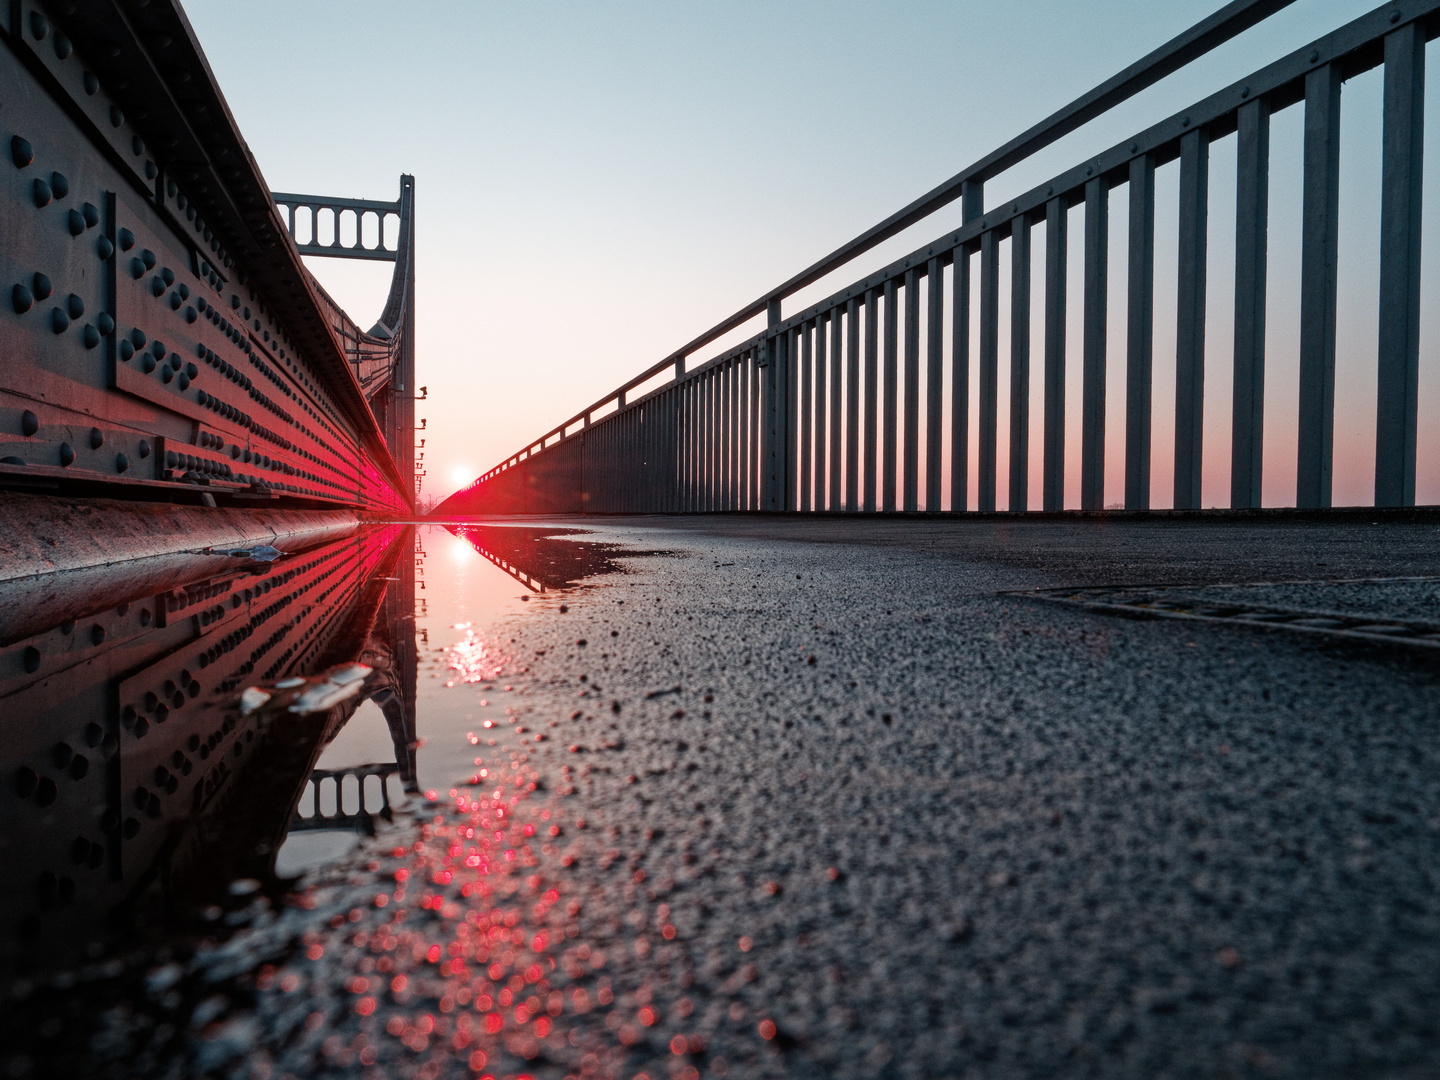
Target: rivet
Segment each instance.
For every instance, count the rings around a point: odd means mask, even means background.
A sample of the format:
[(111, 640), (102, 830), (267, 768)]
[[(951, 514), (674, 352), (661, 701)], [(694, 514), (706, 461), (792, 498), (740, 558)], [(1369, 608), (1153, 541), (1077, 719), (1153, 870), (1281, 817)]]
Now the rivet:
[(143, 348), (147, 340), (145, 333), (137, 327), (133, 329), (130, 336), (133, 344), (136, 349)]
[(126, 340), (121, 340), (118, 345), (118, 352), (120, 357), (123, 362), (127, 362), (133, 357), (135, 350), (130, 341)]
[(38, 12), (32, 12), (30, 18), (30, 31), (35, 40), (43, 40), (49, 31), (49, 26), (48, 22), (42, 14)]
[(166, 267), (161, 269), (161, 276), (167, 287), (174, 284), (175, 278), (174, 272), (170, 268)]
[(82, 341), (87, 349), (92, 349), (99, 345), (100, 335), (97, 329), (91, 325), (86, 325), (82, 332)]
[(1087, 166), (1085, 171), (1085, 175), (1088, 176), (1092, 175), (1093, 171), (1093, 166)]
[(33, 436), (37, 433), (39, 426), (38, 416), (32, 411), (26, 410), (22, 413), (21, 422), (21, 429), (23, 434), (28, 437)]
[(62, 174), (58, 172), (52, 172), (50, 181), (53, 194), (56, 199), (63, 199), (69, 194), (69, 186), (68, 179)]
[(1138, 152), (1138, 142), (1132, 142), (1129, 149), (1132, 154)]
[(151, 290), (153, 295), (158, 298), (164, 294), (165, 290), (165, 285), (162, 278), (158, 275), (151, 279)]
[(175, 198), (177, 191), (177, 186), (172, 178), (171, 180), (167, 180), (166, 187), (166, 193), (168, 197)]
[(67, 226), (70, 232), (73, 236), (77, 236), (83, 233), (86, 227), (83, 215), (78, 210), (72, 209), (67, 214)]
[(84, 315), (85, 306), (82, 298), (76, 294), (71, 293), (67, 299), (67, 306), (69, 314), (72, 319), (79, 319)]
[(1394, 24), (1399, 22), (1402, 17), (1402, 13), (1398, 9), (1392, 11), (1389, 17), (1390, 23)]
[(149, 442), (145, 440), (141, 440), (138, 447), (139, 454), (142, 459), (148, 458), (151, 452), (151, 446)]
[(1248, 97), (1250, 93), (1250, 89), (1248, 85), (1241, 88), (1240, 94), (1243, 99)]
[(73, 50), (73, 46), (67, 36), (58, 32), (54, 37), (53, 48), (56, 56), (60, 59), (67, 59)]
[(146, 160), (144, 167), (144, 172), (147, 179), (154, 180), (158, 174), (158, 168), (152, 160)]
[(137, 280), (143, 277), (145, 273), (145, 267), (143, 261), (138, 257), (132, 259), (130, 267), (133, 278)]
[(132, 139), (132, 153), (137, 157), (143, 154), (144, 150), (144, 144), (143, 140), (139, 135), (135, 135)]
[(34, 153), (31, 143), (16, 134), (11, 140), (11, 146), (12, 160), (17, 168), (25, 168), (34, 161)]
[(58, 335), (64, 333), (68, 328), (70, 323), (70, 319), (63, 309), (59, 307), (52, 308), (51, 322), (53, 332)]
[(99, 80), (91, 71), (85, 71), (83, 77), (83, 86), (87, 95), (93, 96), (99, 89)]
[(103, 312), (97, 316), (96, 324), (102, 336), (109, 336), (114, 332), (115, 326), (114, 319), (107, 313)]
[(1053, 185), (1048, 187), (1047, 188), (1047, 196), (1054, 196), (1054, 189)]
[(163, 359), (166, 355), (167, 349), (162, 341), (157, 340), (152, 343), (152, 350), (158, 359)]
[(67, 443), (62, 443), (59, 449), (59, 457), (60, 463), (63, 467), (67, 467), (73, 463), (76, 455), (74, 449)]
[(103, 261), (108, 260), (114, 253), (114, 245), (110, 242), (108, 238), (102, 236), (98, 240), (96, 246), (96, 252), (98, 257)]
[(1181, 118), (1181, 127), (1188, 127), (1190, 123), (1190, 119), (1187, 115)]
[(123, 473), (128, 469), (129, 463), (127, 456), (123, 453), (118, 453), (116, 459), (116, 472)]
[(1318, 61), (1320, 55), (1318, 50), (1312, 50), (1308, 58), (1310, 63), (1314, 63)]
[(134, 234), (129, 230), (125, 228), (121, 228), (116, 235), (121, 249), (127, 251), (134, 247), (135, 241)]
[(49, 185), (43, 180), (36, 178), (33, 183), (33, 192), (32, 192), (34, 203), (37, 208), (46, 206), (51, 200), (51, 190)]
[(104, 433), (97, 427), (92, 427), (90, 434), (90, 444), (93, 449), (99, 449), (104, 443)]
[(112, 105), (109, 111), (109, 117), (113, 127), (119, 128), (124, 123), (124, 116), (123, 112), (118, 105)]
[(185, 318), (188, 324), (197, 321), (198, 315), (193, 307), (187, 307), (185, 310)]
[(146, 270), (153, 269), (156, 263), (156, 258), (153, 252), (148, 249), (143, 249), (141, 256)]
[(87, 227), (95, 227), (99, 222), (99, 210), (94, 204), (87, 202), (81, 206), (81, 212)]
[(29, 310), (33, 304), (33, 297), (30, 291), (22, 284), (17, 283), (12, 290), (12, 304), (17, 314), (23, 314)]

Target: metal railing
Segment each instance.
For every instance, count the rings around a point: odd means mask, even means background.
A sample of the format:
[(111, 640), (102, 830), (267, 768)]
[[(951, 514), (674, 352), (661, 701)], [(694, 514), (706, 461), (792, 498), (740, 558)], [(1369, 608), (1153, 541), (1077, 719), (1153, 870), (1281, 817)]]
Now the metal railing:
[[(1068, 220), (1071, 207), (1083, 207), (1079, 481), (1081, 509), (1104, 508), (1110, 194), (1128, 188), (1127, 312), (1125, 328), (1124, 507), (1150, 509), (1154, 361), (1156, 169), (1178, 160), (1179, 210), (1175, 364), (1174, 507), (1200, 507), (1204, 391), (1210, 146), (1235, 135), (1237, 160), (1230, 505), (1246, 509), (1261, 505), (1271, 116), (1298, 104), (1304, 112), (1296, 503), (1305, 509), (1331, 506), (1335, 403), (1340, 101), (1343, 81), (1383, 65), (1383, 171), (1380, 191), (1378, 376), (1376, 401), (1375, 504), (1387, 507), (1415, 503), (1418, 401), (1424, 57), (1426, 43), (1440, 33), (1440, 0), (1386, 4), (1008, 201), (985, 206), (984, 182), (1287, 5), (1288, 0), (1238, 0), (721, 323), (521, 450), (442, 503), (436, 513), (779, 511), (909, 512), (968, 508), (972, 433), (976, 443), (974, 506), (995, 511), (999, 439), (1009, 437), (1009, 508), (1029, 509), (1032, 230), (1045, 225), (1045, 257), (1040, 280), (1041, 510), (1060, 510), (1065, 502)], [(797, 314), (782, 319), (780, 302), (958, 198), (964, 224)], [(1001, 245), (1008, 241), (1011, 268), (1008, 432), (998, 412)], [(764, 331), (687, 372), (687, 357), (763, 312), (769, 316)], [(971, 402), (972, 263), (978, 262), (978, 400)], [(630, 402), (626, 394), (674, 367), (674, 379)]]
[[(288, 831), (355, 830), (374, 836), (374, 819), (377, 815), (387, 821), (393, 821), (393, 810), (389, 799), (388, 779), (402, 772), (398, 764), (392, 762), (367, 764), (339, 770), (315, 769), (306, 781)], [(327, 812), (322, 803), (322, 785), (332, 785), (326, 795), (333, 791), (334, 807)], [(379, 777), (378, 792), (374, 797), (367, 797), (366, 782), (370, 777)], [(354, 810), (345, 810), (346, 801), (352, 802)], [(303, 806), (308, 806), (310, 814), (302, 813)]]

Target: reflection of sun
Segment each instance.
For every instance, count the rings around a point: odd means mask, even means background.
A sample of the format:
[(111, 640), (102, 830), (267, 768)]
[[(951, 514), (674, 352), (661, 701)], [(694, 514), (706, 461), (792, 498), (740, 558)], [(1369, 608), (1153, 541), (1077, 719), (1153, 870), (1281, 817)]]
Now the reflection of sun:
[(476, 557), (477, 553), (473, 547), (459, 536), (452, 537), (451, 552), (452, 560), (458, 564), (463, 564)]
[(458, 487), (462, 487), (467, 485), (474, 479), (474, 475), (471, 471), (469, 466), (464, 464), (459, 464), (452, 467), (450, 474), (451, 482)]

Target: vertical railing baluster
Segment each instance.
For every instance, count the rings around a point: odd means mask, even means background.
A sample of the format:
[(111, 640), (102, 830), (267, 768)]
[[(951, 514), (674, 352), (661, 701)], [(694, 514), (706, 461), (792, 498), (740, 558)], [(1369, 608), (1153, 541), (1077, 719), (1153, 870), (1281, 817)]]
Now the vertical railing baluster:
[(751, 367), (750, 355), (748, 350), (739, 355), (737, 362), (737, 417), (736, 440), (737, 496), (737, 509), (744, 511), (750, 509), (750, 484), (748, 470), (750, 461), (749, 448), (749, 387)]
[(1146, 510), (1150, 508), (1153, 377), (1155, 160), (1153, 155), (1143, 154), (1131, 160), (1129, 167), (1129, 237), (1127, 291), (1127, 336), (1125, 470), (1125, 509)]
[(843, 323), (842, 308), (836, 307), (830, 311), (830, 398), (829, 489), (828, 508), (832, 513), (844, 509), (842, 498), (842, 406), (843, 386), (842, 371)]
[(813, 324), (805, 323), (799, 328), (800, 340), (799, 421), (799, 476), (798, 511), (809, 512), (811, 508), (812, 460), (812, 404)]
[(1300, 324), (1300, 370), (1297, 477), (1297, 507), (1322, 508), (1331, 506), (1336, 329), (1339, 159), (1341, 71), (1328, 63), (1306, 74), (1305, 91)]
[(884, 319), (883, 423), (881, 453), (882, 457), (882, 508), (884, 512), (893, 512), (896, 507), (897, 428), (898, 424), (898, 334), (899, 320), (897, 279), (891, 278), (884, 283)]
[(761, 449), (761, 427), (763, 423), (762, 388), (764, 373), (760, 366), (763, 344), (751, 348), (749, 361), (750, 373), (749, 407), (751, 416), (747, 439), (751, 457), (748, 473), (751, 490), (750, 509), (756, 511), (763, 509), (763, 487), (762, 472), (764, 465)]
[(1376, 506), (1411, 506), (1415, 504), (1421, 261), (1421, 214), (1423, 187), (1424, 87), (1425, 39), (1416, 23), (1408, 23), (1385, 38), (1380, 292), (1375, 481)]
[(859, 469), (860, 377), (861, 355), (859, 321), (860, 300), (853, 297), (847, 303), (847, 375), (846, 379), (847, 417), (846, 421), (845, 510), (851, 514), (859, 510)]
[(723, 510), (724, 486), (722, 445), (724, 378), (723, 364), (712, 367), (711, 412), (711, 434), (710, 465), (712, 480), (711, 508), (713, 512)]
[(964, 513), (968, 507), (969, 394), (970, 372), (969, 358), (970, 344), (970, 252), (963, 244), (953, 248), (952, 287), (951, 442), (951, 512)]
[(826, 509), (828, 447), (827, 449), (827, 344), (826, 335), (828, 314), (822, 314), (817, 317), (814, 328), (814, 398), (813, 405), (814, 427), (813, 437), (814, 473), (813, 481), (814, 485), (813, 507), (817, 512)]
[(1193, 129), (1181, 137), (1179, 212), (1176, 374), (1176, 403), (1174, 481), (1174, 506), (1178, 509), (1199, 509), (1202, 500), (1203, 422), (1209, 139), (1206, 131)]
[(1258, 508), (1262, 501), (1262, 481), (1264, 406), (1270, 109), (1268, 101), (1257, 99), (1241, 106), (1237, 114), (1237, 203), (1231, 473), (1231, 508)]
[(925, 509), (929, 512), (941, 511), (943, 432), (943, 264), (941, 256), (934, 256), (929, 260), (927, 272), (927, 325), (926, 342), (927, 354), (926, 455), (926, 488)]
[(1081, 505), (1083, 510), (1101, 510), (1104, 505), (1105, 414), (1108, 262), (1108, 182), (1101, 175), (1087, 181), (1085, 188), (1084, 310), (1082, 376)]
[(1009, 510), (1015, 512), (1028, 510), (1028, 468), (1030, 373), (1031, 261), (1031, 227), (1027, 216), (1023, 214), (1012, 221), (1011, 345), (1009, 483)]
[(791, 327), (786, 336), (785, 398), (785, 445), (786, 451), (785, 474), (784, 509), (788, 511), (795, 511), (798, 507), (798, 420), (797, 415), (799, 375), (799, 327)]
[(721, 508), (728, 511), (733, 509), (733, 486), (734, 478), (731, 453), (732, 441), (732, 420), (734, 365), (728, 361), (723, 366), (723, 408), (720, 440), (722, 483), (723, 494)]
[(996, 508), (997, 457), (998, 363), (998, 306), (999, 236), (995, 228), (982, 233), (980, 246), (981, 272), (980, 297), (980, 348), (978, 382), (978, 451), (977, 504), (979, 512), (993, 512)]
[(904, 324), (905, 329), (904, 374), (903, 507), (906, 512), (918, 511), (919, 415), (919, 309), (920, 269), (912, 266), (905, 275)]
[(1064, 196), (1050, 199), (1046, 207), (1044, 417), (1042, 480), (1042, 506), (1046, 512), (1062, 511), (1064, 502), (1065, 430), (1068, 205)]
[(865, 294), (865, 366), (864, 495), (864, 511), (873, 513), (876, 509), (877, 491), (878, 376), (879, 372), (879, 321), (880, 291), (871, 287)]

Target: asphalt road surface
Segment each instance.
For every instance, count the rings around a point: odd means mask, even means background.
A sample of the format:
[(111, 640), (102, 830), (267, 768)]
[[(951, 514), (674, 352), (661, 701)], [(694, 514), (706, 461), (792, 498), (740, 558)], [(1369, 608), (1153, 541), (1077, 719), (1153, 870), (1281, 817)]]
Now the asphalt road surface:
[[(245, 1076), (964, 1077), (1418, 1077), (1440, 1075), (1440, 678), (1440, 521), (1424, 513), (1320, 523), (1297, 518), (962, 522), (737, 518), (601, 519), (473, 530), (474, 542), (512, 565), (569, 582), (459, 627), (465, 587), (428, 539), (429, 652), (420, 707), (423, 781), (435, 796), (357, 853), (312, 874), (278, 913), (256, 900), (253, 921), (225, 943), (150, 969), (148, 1002), (104, 1013), (94, 1037), (132, 1072)], [(1105, 585), (1168, 597), (1165, 617), (1125, 617), (1044, 592)], [(187, 1016), (169, 1019), (168, 1050), (143, 1051), (166, 995), (187, 987)], [(1260, 625), (1241, 611), (1259, 607), (1294, 625)], [(546, 539), (562, 524), (591, 535)]]

